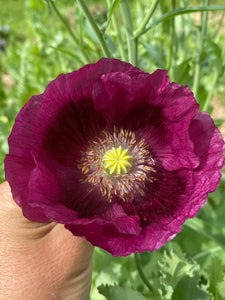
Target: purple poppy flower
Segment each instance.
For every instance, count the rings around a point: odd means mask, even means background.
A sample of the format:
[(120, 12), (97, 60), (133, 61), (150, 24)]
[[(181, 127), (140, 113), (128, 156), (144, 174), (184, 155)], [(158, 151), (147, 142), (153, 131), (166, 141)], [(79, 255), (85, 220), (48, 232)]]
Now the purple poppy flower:
[(44, 222), (50, 220), (64, 224), (74, 235), (84, 237), (94, 245), (102, 248), (117, 256), (124, 256), (134, 252), (154, 251), (176, 236), (181, 231), (182, 225), (187, 219), (195, 216), (206, 200), (208, 193), (214, 191), (218, 185), (224, 163), (224, 140), (209, 115), (205, 112), (198, 113), (199, 107), (189, 87), (169, 82), (166, 70), (158, 70), (150, 75), (127, 63), (112, 59), (103, 58), (95, 64), (90, 64), (70, 74), (61, 74), (49, 84), (43, 94), (32, 97), (17, 116), (9, 141), (9, 153), (5, 160), (6, 179), (9, 181), (14, 199), (22, 209), (25, 217), (33, 221)]

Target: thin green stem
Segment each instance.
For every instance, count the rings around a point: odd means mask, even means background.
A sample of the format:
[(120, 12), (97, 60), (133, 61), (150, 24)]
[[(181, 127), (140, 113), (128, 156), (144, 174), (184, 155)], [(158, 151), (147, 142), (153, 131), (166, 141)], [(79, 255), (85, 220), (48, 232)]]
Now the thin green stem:
[[(124, 45), (122, 38), (121, 33), (118, 22), (115, 12), (114, 12), (111, 18), (112, 18), (112, 22), (115, 29), (116, 34), (119, 48), (121, 55), (122, 60), (125, 61), (126, 61), (126, 56), (125, 52)], [(110, 1), (111, 0), (106, 0), (107, 2), (108, 8), (109, 8), (111, 4)]]
[(203, 106), (202, 111), (207, 111), (211, 100), (213, 95), (214, 90), (219, 76), (219, 72), (215, 72), (212, 80), (212, 86), (207, 96), (206, 101), (205, 101)]
[(214, 34), (213, 39), (215, 39), (220, 31), (221, 27), (222, 27), (224, 18), (225, 17), (225, 13), (224, 11), (221, 17), (217, 27)]
[(55, 5), (55, 3), (51, 0), (47, 0), (47, 1), (49, 5), (55, 12), (57, 16), (61, 22), (62, 23), (69, 34), (74, 42), (75, 42), (76, 46), (78, 46), (81, 50), (82, 51), (81, 54), (83, 57), (85, 63), (91, 62), (90, 61), (90, 60), (84, 49), (80, 47), (78, 38), (75, 36), (70, 27), (61, 14)]
[(201, 70), (199, 59), (196, 63), (194, 73), (193, 83), (193, 87), (192, 89), (196, 99), (198, 98), (199, 83), (200, 81), (200, 68)]
[(64, 49), (61, 49), (50, 45), (49, 47), (57, 51), (61, 52), (65, 54), (73, 57), (80, 61), (81, 65), (83, 63), (79, 56), (80, 55), (77, 55), (71, 52)]
[(128, 59), (131, 64), (136, 65), (137, 65), (137, 39), (134, 38), (134, 31), (132, 19), (130, 9), (128, 0), (122, 0), (121, 3), (121, 10), (126, 31), (127, 38), (128, 52)]
[(218, 246), (218, 247), (211, 248), (211, 249), (203, 251), (197, 254), (192, 257), (194, 260), (197, 260), (201, 258), (211, 254), (214, 253), (218, 252), (222, 250), (221, 247)]
[(148, 9), (147, 13), (139, 27), (138, 27), (134, 33), (134, 37), (137, 38), (141, 35), (142, 35), (142, 33), (146, 26), (150, 20), (155, 11), (155, 10), (157, 7), (160, 1), (161, 0), (154, 0), (149, 8), (149, 11)]
[(84, 0), (77, 0), (84, 14), (88, 20), (91, 26), (97, 37), (103, 52), (106, 57), (111, 57), (111, 54), (108, 48), (102, 33), (101, 32), (98, 27)]
[(142, 267), (140, 263), (139, 258), (137, 253), (134, 253), (135, 261), (139, 275), (140, 275), (140, 277), (144, 283), (148, 288), (150, 292), (153, 292), (153, 289), (150, 283), (146, 277), (142, 269)]
[(206, 7), (190, 7), (177, 9), (173, 11), (169, 12), (168, 12), (164, 14), (154, 22), (144, 29), (141, 34), (142, 35), (160, 23), (161, 23), (175, 17), (179, 15), (191, 13), (198, 12), (210, 11), (225, 10), (225, 6), (210, 6)]
[[(208, 13), (209, 12), (202, 12), (201, 15), (201, 32), (200, 32), (197, 44), (199, 45), (199, 52), (197, 62), (196, 60), (195, 70), (193, 82), (193, 92), (196, 98), (198, 98), (198, 94), (200, 81), (201, 67), (201, 56), (204, 46), (204, 42), (207, 29)], [(205, 6), (208, 6), (209, 4), (209, 0), (203, 0)]]
[[(167, 67), (166, 67), (168, 71), (171, 68), (173, 55), (174, 43), (175, 24), (175, 20), (174, 18), (170, 20), (170, 34), (169, 45), (169, 49), (167, 61)], [(172, 10), (174, 10), (176, 6), (176, 0), (172, 0)]]

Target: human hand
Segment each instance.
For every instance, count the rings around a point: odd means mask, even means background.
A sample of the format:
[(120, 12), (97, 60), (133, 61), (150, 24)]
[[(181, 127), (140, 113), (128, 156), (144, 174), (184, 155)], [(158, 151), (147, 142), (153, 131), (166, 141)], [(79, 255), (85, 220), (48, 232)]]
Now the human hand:
[(92, 260), (93, 246), (83, 238), (73, 236), (70, 231), (66, 230), (62, 224), (57, 224), (53, 222), (43, 223), (31, 222), (24, 217), (20, 208), (13, 200), (11, 194), (9, 184), (6, 182), (0, 185), (0, 285), (0, 299), (9, 300), (51, 300), (55, 299), (72, 300), (88, 300), (91, 284)]

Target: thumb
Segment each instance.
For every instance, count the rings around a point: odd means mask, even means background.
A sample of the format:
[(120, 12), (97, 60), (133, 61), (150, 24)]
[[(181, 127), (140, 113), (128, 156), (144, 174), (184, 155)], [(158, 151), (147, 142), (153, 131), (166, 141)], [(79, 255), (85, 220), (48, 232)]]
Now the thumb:
[(91, 282), (91, 270), (92, 264), (91, 259), (93, 251), (93, 246), (85, 240), (79, 237), (75, 237), (61, 224), (57, 224), (53, 222), (42, 223), (32, 222), (24, 218), (20, 207), (16, 204), (12, 198), (8, 183), (0, 184), (0, 264), (1, 268), (0, 279), (0, 299), (41, 299), (45, 300), (58, 299), (88, 299)]
[(14, 201), (12, 197), (10, 188), (7, 182), (5, 182), (0, 185), (0, 233), (3, 238), (10, 239), (10, 243), (21, 243), (21, 239), (26, 244), (28, 242), (30, 246), (30, 241), (40, 239), (42, 238), (52, 230), (56, 223), (51, 222), (45, 223), (31, 222), (23, 216), (21, 209)]

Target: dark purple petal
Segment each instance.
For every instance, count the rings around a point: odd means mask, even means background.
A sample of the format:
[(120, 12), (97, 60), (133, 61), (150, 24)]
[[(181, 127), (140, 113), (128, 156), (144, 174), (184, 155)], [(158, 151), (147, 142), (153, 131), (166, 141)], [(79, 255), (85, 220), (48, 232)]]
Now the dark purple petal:
[(116, 72), (114, 73), (102, 75), (98, 81), (96, 81), (93, 87), (93, 99), (94, 105), (96, 110), (101, 112), (106, 120), (109, 122), (109, 126), (122, 126), (124, 119), (124, 115), (141, 107), (143, 108), (143, 106), (148, 89), (149, 81), (149, 75), (143, 72), (139, 74), (139, 76), (132, 77), (128, 75), (123, 73)]
[[(51, 220), (64, 224), (74, 235), (84, 237), (94, 245), (103, 248), (116, 256), (129, 254), (135, 252), (154, 251), (176, 236), (181, 231), (183, 223), (189, 218), (195, 216), (206, 200), (208, 193), (214, 191), (218, 185), (224, 163), (224, 142), (222, 136), (210, 117), (206, 112), (198, 113), (199, 107), (189, 87), (169, 82), (166, 70), (158, 70), (150, 75), (127, 63), (112, 59), (103, 58), (95, 64), (91, 64), (69, 74), (61, 74), (47, 86), (43, 94), (31, 98), (18, 115), (9, 138), (9, 152), (5, 160), (5, 172), (15, 200), (22, 209), (25, 216), (32, 221), (44, 222)], [(130, 151), (132, 155), (132, 166), (125, 174), (109, 175), (102, 164), (102, 157), (109, 150), (120, 146)]]

